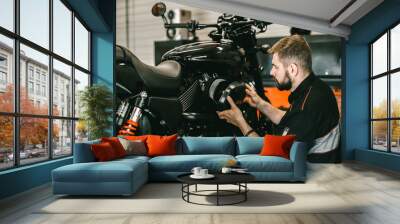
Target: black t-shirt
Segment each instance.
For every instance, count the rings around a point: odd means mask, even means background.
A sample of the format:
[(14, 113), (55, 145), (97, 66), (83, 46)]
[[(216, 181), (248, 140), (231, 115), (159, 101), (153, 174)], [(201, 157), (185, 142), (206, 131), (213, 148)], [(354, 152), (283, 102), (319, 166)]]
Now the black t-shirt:
[(285, 131), (289, 134), (293, 134), (297, 136), (297, 140), (306, 142), (310, 142), (329, 133), (339, 122), (339, 112), (336, 99), (330, 87), (312, 73), (289, 95), (289, 102), (291, 106), (289, 110), (285, 114), (278, 125), (278, 132), (283, 135)]

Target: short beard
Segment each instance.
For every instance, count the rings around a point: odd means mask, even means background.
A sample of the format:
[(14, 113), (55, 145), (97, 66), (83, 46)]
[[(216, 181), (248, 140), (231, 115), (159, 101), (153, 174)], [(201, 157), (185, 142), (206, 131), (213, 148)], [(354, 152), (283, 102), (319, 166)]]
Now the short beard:
[(290, 90), (292, 87), (292, 83), (289, 77), (288, 71), (286, 69), (285, 74), (285, 75), (288, 81), (284, 83), (280, 83), (276, 80), (278, 79), (275, 79), (276, 86), (279, 90), (283, 91), (281, 90)]

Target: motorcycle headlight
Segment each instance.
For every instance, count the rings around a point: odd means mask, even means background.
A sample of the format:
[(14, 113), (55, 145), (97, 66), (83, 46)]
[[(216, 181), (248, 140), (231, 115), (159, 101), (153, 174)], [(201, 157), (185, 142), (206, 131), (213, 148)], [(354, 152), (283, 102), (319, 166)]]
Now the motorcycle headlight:
[(236, 81), (231, 83), (222, 91), (222, 93), (218, 101), (218, 106), (219, 106), (223, 109), (230, 109), (230, 106), (228, 100), (227, 102), (227, 97), (230, 96), (233, 100), (235, 102), (239, 101), (243, 101), (246, 95), (245, 88), (246, 90), (245, 84), (244, 82), (240, 82)]
[(223, 79), (216, 79), (212, 81), (211, 85), (209, 85), (208, 94), (210, 98), (211, 99), (215, 102), (218, 110), (223, 110), (230, 109), (230, 106), (227, 100), (227, 97), (230, 96), (235, 102), (240, 101), (244, 99), (246, 95), (245, 90), (245, 84), (244, 82), (236, 81), (229, 83), (227, 80)]

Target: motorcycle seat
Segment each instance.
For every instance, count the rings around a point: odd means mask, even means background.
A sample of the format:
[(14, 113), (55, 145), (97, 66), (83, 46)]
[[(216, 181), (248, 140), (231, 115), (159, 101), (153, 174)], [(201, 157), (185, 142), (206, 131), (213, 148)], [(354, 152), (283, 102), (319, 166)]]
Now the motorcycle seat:
[(127, 49), (123, 48), (125, 55), (125, 60), (134, 67), (146, 86), (151, 90), (155, 90), (156, 92), (163, 91), (175, 91), (179, 88), (180, 84), (181, 76), (181, 66), (178, 62), (170, 60), (164, 61), (159, 64), (160, 65), (154, 66), (148, 65), (144, 63)]

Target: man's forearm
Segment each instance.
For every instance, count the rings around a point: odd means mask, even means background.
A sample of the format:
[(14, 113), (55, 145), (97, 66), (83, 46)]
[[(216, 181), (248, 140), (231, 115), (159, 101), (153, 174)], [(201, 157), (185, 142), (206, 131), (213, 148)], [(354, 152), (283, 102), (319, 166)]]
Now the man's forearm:
[(259, 110), (264, 114), (275, 124), (279, 124), (282, 118), (286, 112), (277, 108), (274, 107), (269, 103), (265, 101), (263, 101), (255, 107)]

